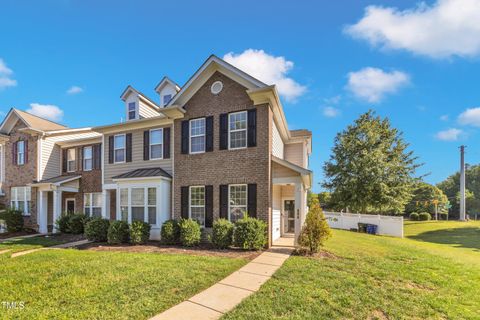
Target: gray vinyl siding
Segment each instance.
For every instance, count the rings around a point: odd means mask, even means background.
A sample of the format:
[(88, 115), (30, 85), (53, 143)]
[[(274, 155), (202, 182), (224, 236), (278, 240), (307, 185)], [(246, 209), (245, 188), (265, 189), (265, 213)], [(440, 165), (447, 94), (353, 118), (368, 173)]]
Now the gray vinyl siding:
[[(154, 168), (159, 167), (161, 168), (173, 176), (173, 162), (172, 158), (173, 154), (173, 129), (171, 130), (170, 145), (170, 159), (151, 160), (143, 161), (143, 132), (149, 129), (139, 129), (141, 130), (127, 131), (118, 134), (128, 133), (132, 133), (132, 162), (118, 163), (109, 163), (109, 135), (105, 135), (105, 144), (103, 162), (104, 160), (104, 184), (113, 184), (112, 177), (134, 170), (144, 168)], [(156, 127), (150, 129), (161, 128), (163, 127)]]
[(139, 114), (140, 118), (144, 118), (157, 117), (161, 114), (150, 107), (144, 104), (140, 101), (139, 104)]

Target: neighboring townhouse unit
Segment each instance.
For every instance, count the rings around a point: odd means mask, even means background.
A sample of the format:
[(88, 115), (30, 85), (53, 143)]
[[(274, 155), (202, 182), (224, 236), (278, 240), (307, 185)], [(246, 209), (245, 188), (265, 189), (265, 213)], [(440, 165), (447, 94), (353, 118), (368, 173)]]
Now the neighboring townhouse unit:
[[(215, 56), (210, 56), (182, 88), (165, 76), (155, 89), (158, 94), (158, 104), (129, 85), (120, 97), (125, 103), (126, 122), (92, 128), (71, 129), (49, 122), (50, 128), (25, 124), (26, 129), (16, 128), (15, 123), (23, 117), (40, 118), (12, 109), (1, 127), (0, 148), (3, 159), (1, 166), (7, 174), (1, 176), (6, 201), (30, 214), (29, 223), (45, 233), (62, 211), (72, 211), (126, 221), (142, 220), (152, 225), (151, 237), (159, 240), (161, 224), (167, 219), (194, 218), (208, 233), (215, 219), (224, 218), (235, 222), (246, 214), (266, 221), (268, 226), (269, 244), (284, 235), (298, 235), (307, 211), (307, 192), (312, 186), (312, 172), (308, 170), (312, 136), (309, 130), (289, 130), (276, 88), (263, 83)], [(28, 158), (36, 158), (31, 169), (21, 173), (28, 176), (12, 183), (12, 175), (20, 174), (16, 165), (8, 162), (9, 151), (14, 149), (19, 158), (26, 157), (21, 144), (15, 149), (10, 145), (26, 137), (29, 144), (37, 146), (28, 150)], [(28, 208), (27, 204), (18, 202), (19, 194), (27, 202), (26, 192), (30, 194)], [(16, 186), (24, 186), (24, 191), (17, 191)]]

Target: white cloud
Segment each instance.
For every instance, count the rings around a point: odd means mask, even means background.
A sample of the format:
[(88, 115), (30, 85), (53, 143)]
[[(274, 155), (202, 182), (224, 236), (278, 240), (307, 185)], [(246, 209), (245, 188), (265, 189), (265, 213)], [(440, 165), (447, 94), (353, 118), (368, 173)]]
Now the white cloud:
[(47, 119), (54, 121), (58, 121), (62, 120), (64, 113), (58, 106), (52, 105), (44, 105), (37, 103), (30, 103), (30, 108), (26, 110), (27, 112), (38, 116)]
[(457, 141), (461, 136), (464, 132), (462, 130), (454, 128), (450, 128), (450, 129), (439, 131), (435, 136), (438, 140), (447, 141)]
[(348, 80), (347, 89), (359, 98), (367, 101), (371, 103), (376, 103), (381, 101), (385, 95), (397, 92), (402, 87), (409, 83), (410, 79), (408, 74), (400, 71), (394, 70), (391, 72), (386, 72), (378, 68), (367, 67), (358, 71), (348, 73)]
[(442, 115), (441, 117), (440, 115), (440, 120), (443, 121), (448, 121), (449, 119), (449, 115)]
[(478, 108), (471, 108), (467, 109), (458, 116), (458, 122), (463, 125), (469, 125), (477, 127), (480, 127), (480, 107), (476, 107)]
[(13, 76), (13, 71), (7, 67), (7, 66), (4, 61), (0, 58), (0, 90), (8, 87), (12, 87), (17, 85), (17, 81), (11, 78), (12, 74)]
[(480, 55), (480, 0), (438, 0), (430, 6), (423, 2), (413, 9), (401, 10), (392, 7), (368, 6), (365, 10), (365, 15), (355, 24), (346, 27), (345, 32), (355, 38), (365, 40), (372, 45), (387, 49), (399, 49), (434, 58), (447, 58), (452, 56), (471, 57)]
[(67, 91), (67, 94), (71, 94), (72, 95), (80, 93), (84, 91), (83, 88), (82, 88), (78, 86), (74, 86), (70, 87)]
[(323, 115), (327, 117), (332, 118), (336, 117), (340, 115), (340, 110), (336, 108), (327, 106), (323, 108)]
[(338, 95), (328, 98), (323, 99), (326, 104), (331, 104), (335, 105), (339, 103), (340, 102), (342, 97), (340, 96), (342, 95)]
[(238, 54), (231, 52), (224, 55), (223, 59), (229, 63), (265, 83), (269, 85), (276, 85), (280, 95), (284, 97), (288, 101), (294, 101), (304, 93), (306, 92), (306, 87), (298, 83), (291, 78), (287, 77), (287, 74), (294, 68), (294, 63), (285, 59), (286, 57), (269, 55), (262, 50), (248, 49), (242, 53)]

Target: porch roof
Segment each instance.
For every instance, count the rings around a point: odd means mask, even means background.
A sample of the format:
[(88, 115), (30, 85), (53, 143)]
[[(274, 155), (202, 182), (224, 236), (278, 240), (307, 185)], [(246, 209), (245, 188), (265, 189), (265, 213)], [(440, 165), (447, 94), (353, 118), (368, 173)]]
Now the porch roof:
[(76, 180), (81, 178), (81, 175), (63, 175), (51, 178), (32, 183), (31, 186), (41, 185), (52, 184), (58, 186), (62, 185), (61, 184)]
[(158, 177), (162, 177), (171, 179), (173, 177), (161, 168), (144, 168), (142, 169), (138, 169), (131, 171), (112, 177), (113, 180), (130, 179), (147, 178)]
[[(297, 165), (293, 163), (275, 156), (272, 156), (272, 162), (273, 162), (285, 168), (289, 169), (290, 172), (294, 172), (298, 176), (296, 177), (300, 176), (307, 189), (311, 188), (313, 181), (313, 173), (312, 171)], [(283, 178), (288, 178), (284, 176)]]

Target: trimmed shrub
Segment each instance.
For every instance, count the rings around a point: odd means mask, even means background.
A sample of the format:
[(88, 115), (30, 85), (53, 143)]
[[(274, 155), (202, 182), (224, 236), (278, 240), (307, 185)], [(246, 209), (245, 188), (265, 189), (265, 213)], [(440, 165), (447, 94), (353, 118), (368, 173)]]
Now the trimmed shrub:
[(184, 246), (191, 247), (199, 244), (201, 239), (201, 232), (200, 225), (195, 220), (191, 219), (183, 219), (179, 221), (180, 237), (180, 243)]
[(15, 232), (22, 231), (24, 227), (24, 221), (23, 216), (21, 211), (13, 209), (9, 209), (3, 214), (3, 218), (5, 222), (7, 231), (10, 232)]
[(163, 223), (163, 224), (161, 228), (161, 241), (166, 244), (178, 244), (180, 241), (180, 230), (178, 222), (175, 220), (168, 220)]
[(409, 217), (410, 220), (414, 221), (418, 221), (419, 219), (419, 214), (415, 212), (412, 212)]
[(219, 219), (214, 221), (213, 225), (212, 232), (210, 239), (214, 246), (221, 249), (227, 248), (232, 245), (233, 240), (233, 236), (234, 224), (229, 221), (225, 219)]
[(69, 218), (67, 222), (67, 230), (69, 233), (76, 234), (83, 234), (84, 232), (85, 221), (87, 217), (83, 214), (73, 214), (68, 216)]
[(311, 204), (305, 220), (305, 222), (302, 228), (298, 239), (298, 243), (300, 247), (306, 250), (311, 254), (319, 252), (321, 248), (327, 239), (331, 237), (331, 231), (319, 203), (317, 199), (314, 199)]
[(110, 223), (108, 230), (107, 236), (107, 240), (109, 244), (115, 244), (126, 243), (128, 242), (129, 232), (129, 226), (127, 222), (118, 220)]
[(57, 219), (56, 224), (57, 230), (58, 230), (62, 233), (69, 233), (68, 224), (69, 218), (70, 220), (70, 215), (68, 214), (64, 214), (59, 218)]
[(247, 250), (258, 250), (264, 247), (267, 241), (267, 226), (265, 222), (258, 219), (249, 217), (247, 216), (242, 219), (238, 220), (235, 224), (234, 230), (233, 241), (235, 246)]
[(108, 238), (108, 232), (110, 224), (110, 221), (106, 219), (98, 218), (93, 218), (95, 219), (91, 219), (86, 223), (85, 228), (85, 236), (86, 236), (88, 240), (98, 242), (106, 242)]
[(430, 213), (426, 212), (423, 212), (418, 215), (419, 216), (419, 220), (422, 221), (426, 221), (431, 220), (431, 216)]
[(149, 240), (150, 236), (150, 231), (151, 227), (148, 223), (140, 221), (134, 221), (130, 226), (129, 235), (130, 233), (130, 243), (135, 244), (143, 244), (147, 242)]

